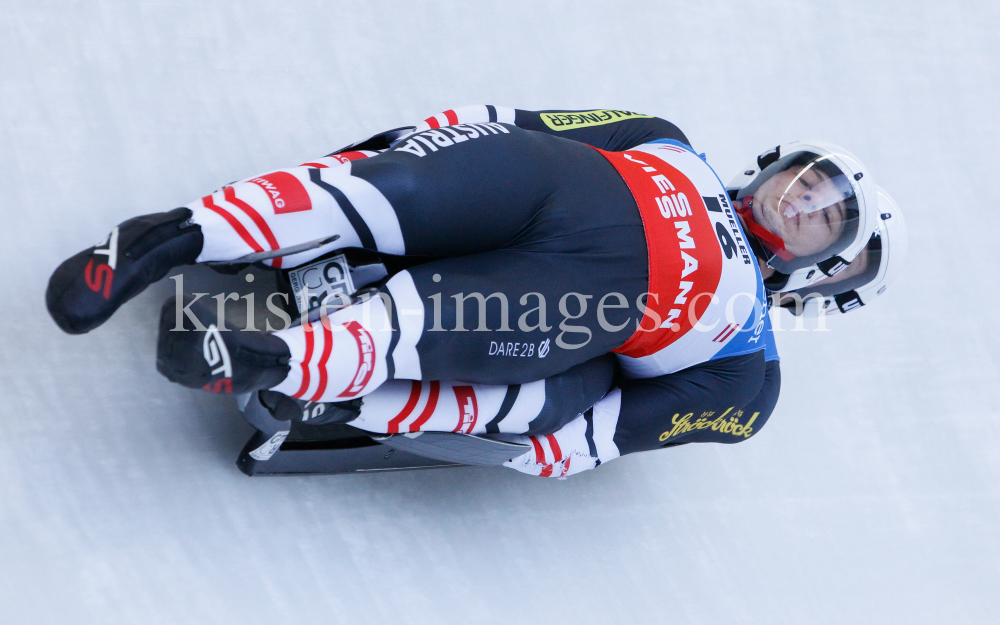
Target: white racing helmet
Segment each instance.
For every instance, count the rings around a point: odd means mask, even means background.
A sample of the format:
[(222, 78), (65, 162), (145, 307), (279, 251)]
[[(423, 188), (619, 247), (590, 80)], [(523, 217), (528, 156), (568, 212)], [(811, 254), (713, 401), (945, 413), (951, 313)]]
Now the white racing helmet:
[(842, 279), (825, 281), (789, 292), (771, 294), (772, 304), (782, 307), (796, 315), (809, 316), (845, 313), (865, 305), (884, 292), (889, 284), (899, 273), (908, 251), (908, 233), (905, 218), (895, 201), (880, 187), (876, 187), (878, 202), (878, 226), (865, 248), (842, 275)]
[(770, 292), (779, 292), (796, 290), (843, 271), (867, 245), (878, 223), (874, 184), (868, 171), (858, 159), (841, 147), (821, 142), (794, 142), (779, 146), (757, 157), (756, 162), (733, 179), (727, 189), (749, 232), (754, 250), (776, 273), (764, 282)]

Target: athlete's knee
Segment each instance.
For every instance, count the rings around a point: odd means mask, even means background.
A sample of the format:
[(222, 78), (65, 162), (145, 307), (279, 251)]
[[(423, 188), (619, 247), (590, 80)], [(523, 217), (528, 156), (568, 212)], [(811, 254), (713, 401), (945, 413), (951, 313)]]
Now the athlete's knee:
[(538, 415), (529, 425), (528, 434), (547, 434), (557, 431), (600, 400), (612, 386), (615, 367), (614, 356), (607, 354), (575, 366), (560, 374), (545, 379), (545, 402)]
[(410, 197), (424, 193), (428, 190), (428, 183), (432, 179), (424, 173), (425, 165), (416, 159), (408, 158), (404, 155), (390, 151), (373, 158), (352, 163), (352, 175), (362, 178), (376, 187), (391, 201), (396, 198)]

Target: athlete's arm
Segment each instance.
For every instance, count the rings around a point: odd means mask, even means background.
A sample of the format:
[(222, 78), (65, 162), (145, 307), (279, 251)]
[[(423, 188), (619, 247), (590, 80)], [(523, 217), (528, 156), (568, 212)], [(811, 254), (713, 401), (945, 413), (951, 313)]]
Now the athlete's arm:
[[(732, 380), (733, 369), (700, 368), (650, 380), (631, 381), (625, 388), (622, 411), (629, 418), (620, 420), (614, 440), (622, 455), (629, 453), (694, 442), (738, 443), (751, 437), (766, 423), (777, 402), (780, 389), (780, 363), (776, 360), (763, 362), (762, 351), (753, 355), (736, 357), (745, 360), (739, 366), (746, 371), (744, 379)], [(749, 394), (756, 385), (756, 394)]]
[(414, 133), (452, 125), (498, 122), (510, 124), (526, 129), (563, 137), (609, 151), (622, 151), (658, 139), (672, 139), (690, 146), (689, 140), (677, 126), (663, 119), (627, 111), (605, 109), (578, 111), (532, 111), (489, 105), (471, 105), (448, 110), (430, 117), (413, 126), (406, 126), (382, 132), (344, 147), (325, 156), (301, 165), (309, 167), (324, 168), (374, 155), (386, 150), (398, 140)]
[(672, 139), (690, 146), (689, 140), (677, 126), (665, 119), (624, 111), (612, 110), (564, 111), (532, 111), (516, 110), (516, 125), (523, 128), (563, 137), (588, 144), (607, 151), (623, 151), (659, 139)]
[(525, 473), (547, 477), (563, 477), (587, 470), (625, 454), (694, 442), (736, 443), (751, 437), (766, 423), (776, 404), (780, 388), (780, 367), (777, 359), (765, 362), (764, 351), (749, 355), (732, 357), (706, 363), (672, 374), (649, 379), (626, 381), (590, 409), (552, 435), (524, 437), (523, 443), (531, 442), (533, 450), (504, 465)]
[(428, 118), (416, 125), (415, 132), (451, 125), (494, 122), (512, 124), (522, 128), (562, 137), (581, 142), (609, 151), (622, 151), (658, 139), (673, 139), (690, 146), (689, 141), (676, 125), (659, 118), (626, 111), (606, 109), (575, 111), (556, 110), (532, 111), (488, 105), (475, 105), (451, 109)]

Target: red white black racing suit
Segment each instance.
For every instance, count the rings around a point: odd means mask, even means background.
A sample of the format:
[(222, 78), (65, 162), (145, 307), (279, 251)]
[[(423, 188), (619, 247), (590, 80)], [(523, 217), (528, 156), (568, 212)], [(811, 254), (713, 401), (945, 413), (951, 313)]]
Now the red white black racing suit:
[(372, 142), (297, 167), (261, 175), (232, 185), (189, 205), (206, 239), (199, 261), (228, 260), (256, 251), (287, 247), (335, 233), (342, 237), (336, 243), (273, 261), (274, 266), (298, 266), (336, 248), (357, 247), (420, 261), (390, 278), (377, 297), (337, 310), (328, 320), (277, 331), (292, 353), (291, 374), (272, 390), (315, 402), (331, 402), (365, 396), (361, 416), (351, 424), (377, 433), (430, 430), (530, 435), (533, 451), (507, 464), (524, 472), (558, 477), (576, 473), (626, 453), (689, 442), (739, 442), (759, 430), (776, 404), (780, 375), (766, 314), (761, 276), (722, 184), (677, 127), (664, 120), (622, 111), (536, 112), (474, 105), (437, 114), (388, 147)]

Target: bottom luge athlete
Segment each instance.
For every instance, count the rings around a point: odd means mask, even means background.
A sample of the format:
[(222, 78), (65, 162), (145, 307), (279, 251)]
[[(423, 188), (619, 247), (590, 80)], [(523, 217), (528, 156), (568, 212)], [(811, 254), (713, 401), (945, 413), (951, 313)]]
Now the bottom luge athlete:
[[(190, 387), (237, 393), (255, 390), (276, 415), (309, 422), (344, 422), (375, 433), (439, 431), (486, 435), (531, 444), (531, 451), (506, 465), (533, 475), (565, 477), (628, 453), (693, 442), (740, 442), (760, 430), (775, 407), (780, 387), (779, 364), (767, 313), (769, 301), (800, 312), (847, 312), (881, 294), (905, 255), (905, 223), (897, 206), (856, 158), (841, 148), (824, 143), (790, 143), (765, 152), (726, 187), (677, 127), (662, 119), (621, 111), (534, 112), (490, 106), (470, 106), (443, 112), (413, 127), (388, 132), (303, 165), (235, 182), (182, 208), (127, 220), (99, 244), (65, 261), (52, 276), (47, 293), (47, 307), (61, 329), (84, 333), (102, 324), (118, 307), (178, 265), (262, 259), (272, 268), (298, 267), (338, 249), (357, 248), (408, 261), (372, 293), (317, 320), (271, 332), (219, 332), (213, 308), (189, 298), (163, 305), (157, 367), (167, 378)], [(326, 411), (302, 410), (307, 403), (323, 403)]]

